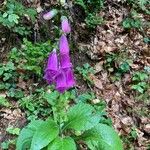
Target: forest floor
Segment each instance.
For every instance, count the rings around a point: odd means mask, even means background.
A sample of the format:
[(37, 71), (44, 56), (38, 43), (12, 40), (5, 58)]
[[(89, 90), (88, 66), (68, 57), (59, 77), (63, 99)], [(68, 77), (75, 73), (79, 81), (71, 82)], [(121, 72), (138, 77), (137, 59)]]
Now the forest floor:
[[(150, 81), (149, 77), (150, 73), (150, 28), (149, 24), (150, 20), (150, 15), (144, 13), (139, 11), (136, 18), (140, 20), (144, 25), (138, 28), (134, 27), (125, 28), (122, 24), (125, 18), (129, 17), (131, 12), (131, 7), (125, 3), (118, 0), (107, 0), (105, 3), (105, 8), (99, 11), (98, 15), (104, 19), (104, 22), (93, 29), (89, 30), (84, 21), (84, 14), (82, 9), (77, 5), (72, 5), (71, 1), (69, 12), (71, 16), (72, 33), (69, 36), (71, 41), (73, 41), (71, 53), (71, 56), (74, 67), (76, 79), (76, 87), (78, 94), (89, 93), (95, 93), (96, 97), (92, 101), (96, 103), (101, 100), (106, 102), (106, 110), (112, 121), (114, 127), (121, 137), (123, 141), (125, 150), (146, 150), (150, 149)], [(8, 96), (6, 90), (0, 91), (0, 96), (9, 99), (10, 107), (0, 107), (0, 142), (5, 142), (5, 144), (13, 142), (14, 136), (8, 128), (10, 126), (16, 127), (16, 130), (23, 127), (27, 124), (28, 120), (27, 116), (30, 111), (26, 112), (20, 105), (17, 100), (10, 96)], [(8, 31), (5, 32), (6, 28), (1, 27), (1, 41), (0, 45), (1, 59), (1, 63), (6, 64), (8, 60), (8, 55), (10, 51), (17, 43), (18, 48), (22, 40), (18, 35), (12, 33), (8, 37)], [(18, 75), (17, 84), (18, 89), (24, 90), (27, 95), (38, 87), (45, 87), (46, 85), (45, 81), (37, 80), (34, 75), (26, 80), (22, 80)], [(44, 37), (46, 41), (51, 34), (50, 32), (45, 34), (40, 32), (39, 26), (43, 24), (41, 17), (40, 13), (33, 28), (37, 28), (33, 35), (27, 39), (35, 42), (33, 38), (40, 41)], [(50, 6), (48, 2), (41, 3), (37, 0), (37, 3), (32, 4), (28, 2), (24, 5), (40, 9), (49, 8), (58, 4), (52, 1)], [(84, 72), (87, 72), (88, 78), (84, 77)], [(22, 70), (17, 72), (23, 74)], [(91, 67), (95, 72), (90, 71)], [(40, 113), (44, 113), (42, 109)], [(81, 69), (76, 69), (77, 66)], [(129, 25), (132, 22), (128, 22)], [(53, 38), (52, 34), (51, 40)], [(13, 147), (8, 149), (13, 149)], [(16, 134), (17, 130), (14, 134)]]

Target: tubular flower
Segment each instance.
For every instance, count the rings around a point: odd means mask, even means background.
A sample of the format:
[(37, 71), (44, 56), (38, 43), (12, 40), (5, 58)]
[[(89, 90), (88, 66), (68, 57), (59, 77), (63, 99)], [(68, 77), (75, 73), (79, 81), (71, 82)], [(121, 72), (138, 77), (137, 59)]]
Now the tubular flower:
[(49, 20), (53, 18), (58, 12), (56, 9), (52, 9), (52, 10), (44, 14), (43, 17), (45, 20)]
[(69, 54), (69, 46), (67, 38), (65, 35), (62, 35), (60, 38), (59, 44), (60, 54)]
[(61, 27), (63, 32), (66, 33), (70, 33), (71, 32), (71, 28), (68, 20), (66, 16), (62, 16), (61, 19)]
[(53, 51), (49, 56), (47, 66), (45, 70), (45, 74), (44, 78), (49, 82), (47, 83), (51, 83), (52, 80), (53, 82), (53, 80), (57, 74), (58, 72), (58, 60), (56, 50), (55, 48)]
[(68, 69), (60, 69), (59, 73), (56, 78), (56, 89), (61, 93), (62, 93), (66, 90), (67, 90), (75, 85), (75, 82), (73, 72), (71, 68), (66, 68)]
[(65, 74), (63, 70), (60, 70), (60, 71), (57, 77), (56, 78), (56, 89), (61, 93), (63, 93), (67, 88), (66, 78)]
[(70, 61), (70, 58), (69, 54), (60, 54), (60, 65), (62, 69), (68, 68), (72, 67), (72, 65)]
[(46, 71), (44, 77), (44, 78), (47, 82), (48, 84), (52, 84), (53, 82), (53, 77), (51, 71)]
[(74, 86), (75, 85), (75, 81), (72, 69), (70, 68), (67, 69), (63, 71), (65, 71), (66, 79), (66, 83), (68, 88), (70, 88)]

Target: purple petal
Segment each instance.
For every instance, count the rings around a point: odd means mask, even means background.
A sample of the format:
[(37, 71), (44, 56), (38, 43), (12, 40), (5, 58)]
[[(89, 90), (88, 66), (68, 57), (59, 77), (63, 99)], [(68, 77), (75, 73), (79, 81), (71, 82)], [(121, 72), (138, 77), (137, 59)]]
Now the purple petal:
[(69, 46), (67, 38), (65, 35), (62, 35), (60, 38), (59, 44), (60, 54), (64, 54), (69, 53)]
[(44, 80), (45, 78), (49, 84), (51, 84), (57, 75), (58, 73), (58, 60), (56, 51), (54, 48), (53, 52), (49, 55), (47, 66), (45, 70)]
[(70, 88), (74, 86), (75, 85), (75, 81), (72, 69), (70, 68), (65, 71), (66, 79), (67, 87)]
[(56, 9), (54, 9), (50, 11), (43, 15), (43, 17), (45, 20), (49, 20), (53, 18), (58, 12)]
[(61, 68), (68, 68), (72, 67), (72, 65), (70, 61), (70, 57), (69, 54), (60, 54), (60, 64)]
[(63, 93), (67, 88), (66, 77), (64, 72), (63, 71), (62, 69), (56, 78), (56, 89), (61, 93)]
[(46, 70), (44, 77), (44, 78), (47, 82), (48, 84), (52, 84), (53, 83), (53, 79), (49, 72), (47, 71)]
[(44, 75), (44, 79), (49, 83), (47, 84), (52, 84), (54, 81), (58, 73), (58, 72), (50, 70), (46, 70)]
[(71, 29), (70, 25), (66, 16), (62, 16), (61, 19), (62, 20), (61, 23), (62, 31), (65, 33), (70, 33), (71, 31)]
[(48, 60), (47, 66), (46, 70), (49, 70), (58, 71), (58, 60), (56, 50), (55, 48), (52, 52), (53, 53), (50, 53)]

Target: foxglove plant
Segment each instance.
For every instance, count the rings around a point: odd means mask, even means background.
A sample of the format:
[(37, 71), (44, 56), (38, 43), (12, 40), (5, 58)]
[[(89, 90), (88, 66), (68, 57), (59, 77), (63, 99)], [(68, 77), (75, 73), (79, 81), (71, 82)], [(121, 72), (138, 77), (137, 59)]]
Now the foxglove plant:
[[(47, 100), (48, 103), (52, 112), (47, 120), (34, 120), (21, 130), (20, 134), (17, 140), (16, 150), (30, 149), (28, 150), (41, 150), (45, 149), (50, 150), (77, 150), (84, 144), (85, 148), (91, 150), (95, 149), (104, 150), (123, 150), (122, 142), (116, 133), (113, 129), (109, 124), (107, 120), (103, 109), (99, 110), (89, 104), (84, 103), (81, 99), (82, 95), (76, 97), (72, 92), (68, 92), (61, 94), (66, 90), (74, 86), (75, 82), (73, 73), (72, 69), (72, 65), (70, 61), (68, 40), (64, 32), (59, 41), (60, 54), (58, 55), (55, 49), (51, 52), (49, 56), (44, 78), (48, 81), (49, 84), (56, 83), (56, 89), (60, 92), (53, 91), (44, 93), (44, 98), (42, 93), (42, 97)], [(70, 100), (74, 98), (74, 100), (78, 99), (78, 103), (74, 105), (74, 101), (70, 107)]]
[(63, 18), (65, 19), (62, 19), (62, 31), (65, 32), (61, 36), (59, 42), (59, 48), (60, 52), (59, 56), (59, 60), (58, 62), (58, 57), (56, 51), (56, 49), (55, 48), (49, 56), (47, 66), (45, 70), (44, 80), (45, 78), (47, 82), (49, 84), (56, 83), (56, 89), (61, 93), (62, 93), (66, 90), (67, 90), (75, 85), (74, 74), (73, 76), (72, 65), (70, 59), (69, 50), (70, 52), (69, 45), (66, 35), (65, 34), (66, 33), (68, 33), (71, 31), (70, 26), (68, 22), (67, 18)]

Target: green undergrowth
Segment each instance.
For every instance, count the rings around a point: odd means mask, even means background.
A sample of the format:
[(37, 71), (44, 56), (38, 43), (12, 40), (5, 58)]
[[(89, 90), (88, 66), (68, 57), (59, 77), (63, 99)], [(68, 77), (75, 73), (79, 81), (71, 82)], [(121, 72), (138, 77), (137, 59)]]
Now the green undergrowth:
[(18, 34), (23, 35), (27, 35), (31, 34), (32, 31), (31, 31), (33, 23), (35, 22), (37, 13), (35, 9), (33, 8), (28, 8), (24, 6), (23, 5), (23, 4), (15, 0), (6, 0), (8, 1), (4, 1), (4, 3), (2, 3), (0, 10), (1, 10), (0, 15), (0, 24), (2, 25), (11, 31), (12, 31)]
[(141, 11), (142, 11), (147, 14), (150, 14), (150, 7), (149, 9), (150, 1), (148, 0), (136, 0), (138, 1), (131, 0), (127, 0), (127, 3), (130, 5), (132, 5), (130, 6), (140, 12)]
[[(3, 92), (5, 91), (7, 97), (16, 99), (16, 100), (24, 97), (26, 92), (26, 94), (31, 92), (33, 90), (28, 90), (31, 88), (36, 87), (32, 84), (39, 82), (43, 77), (43, 73), (45, 65), (45, 60), (48, 56), (49, 52), (51, 51), (53, 46), (50, 41), (43, 43), (44, 42), (37, 43), (33, 43), (29, 41), (26, 39), (24, 39), (22, 44), (20, 48), (19, 47), (14, 47), (9, 53), (7, 57), (8, 61), (5, 62), (0, 64), (0, 91)], [(31, 81), (30, 85), (26, 85), (29, 80)]]
[(23, 42), (21, 48), (16, 48), (16, 47), (12, 49), (9, 55), (9, 59), (18, 67), (16, 68), (24, 72), (28, 72), (34, 74), (38, 75), (36, 76), (40, 76), (42, 75), (44, 66), (45, 58), (47, 58), (49, 54), (53, 47), (51, 41), (45, 42), (46, 43), (41, 42), (37, 43), (33, 43), (27, 40), (28, 39), (23, 39)]
[(83, 145), (78, 143), (82, 142), (90, 149), (108, 149), (113, 150), (114, 148), (120, 150), (122, 149), (122, 145), (119, 138), (111, 126), (111, 123), (107, 117), (105, 110), (105, 104), (99, 100), (98, 104), (93, 105), (91, 99), (91, 102), (83, 102), (81, 98), (82, 96), (76, 98), (74, 91), (68, 92), (61, 94), (56, 91), (49, 89), (44, 96), (45, 100), (48, 102), (51, 113), (48, 118), (49, 119), (43, 120), (39, 120), (31, 121), (20, 133), (19, 137), (17, 141), (17, 150), (19, 150), (23, 148), (28, 149), (42, 149), (47, 149), (51, 150), (58, 149), (66, 149), (71, 150), (80, 149)]
[(150, 96), (148, 93), (148, 92), (150, 85), (149, 75), (150, 76), (149, 69), (150, 68), (146, 66), (142, 69), (138, 71), (133, 70), (132, 67), (133, 62), (134, 64), (134, 59), (129, 56), (128, 57), (127, 51), (118, 52), (120, 53), (116, 53), (106, 54), (103, 67), (107, 70), (110, 75), (110, 78), (112, 82), (121, 81), (124, 77), (124, 75), (129, 74), (131, 75), (131, 81), (129, 78), (128, 84), (130, 85), (129, 88), (130, 91), (134, 91), (135, 97), (135, 98), (138, 102), (139, 100), (142, 101), (147, 104), (148, 100)]
[(87, 27), (91, 28), (95, 28), (98, 25), (103, 23), (103, 18), (98, 15), (99, 11), (102, 10), (104, 3), (104, 1), (102, 0), (93, 0), (95, 1), (87, 0), (75, 0), (74, 4), (75, 3), (77, 5), (81, 6), (83, 9), (85, 13), (85, 22), (87, 26)]
[[(7, 128), (8, 134), (16, 135), (20, 136), (16, 139), (3, 142), (1, 146), (5, 149), (9, 149), (9, 145), (16, 145), (16, 150), (27, 149), (56, 149), (66, 149), (70, 150), (75, 149), (80, 149), (83, 145), (91, 149), (108, 149), (112, 150), (115, 148), (122, 150), (122, 145), (121, 141), (116, 133), (112, 127), (112, 122), (107, 116), (105, 109), (107, 104), (102, 99), (98, 99), (93, 93), (84, 93), (78, 96), (77, 95), (75, 90), (71, 90), (62, 94), (52, 89), (54, 87), (38, 88), (34, 93), (24, 97), (19, 100), (19, 105), (21, 109), (25, 111), (27, 118), (30, 122), (26, 127), (21, 130), (21, 133), (19, 128), (11, 126)], [(94, 99), (97, 99), (95, 104)], [(4, 105), (3, 105), (3, 107), (9, 107)]]

